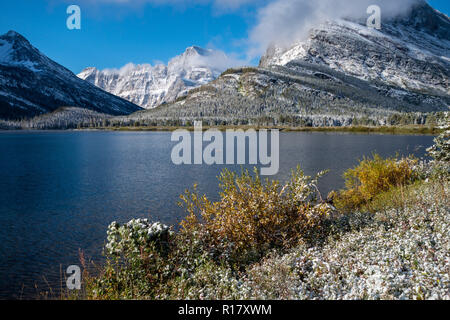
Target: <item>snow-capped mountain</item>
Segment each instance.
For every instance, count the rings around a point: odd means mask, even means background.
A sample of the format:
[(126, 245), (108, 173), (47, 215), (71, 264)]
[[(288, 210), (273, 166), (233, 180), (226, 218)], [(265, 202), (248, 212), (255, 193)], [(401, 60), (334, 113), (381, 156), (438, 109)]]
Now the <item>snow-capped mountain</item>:
[(401, 16), (384, 20), (381, 30), (370, 29), (365, 25), (365, 21), (356, 21), (342, 20), (328, 21), (310, 31), (308, 39), (298, 42), (286, 49), (275, 46), (271, 47), (261, 61), (261, 67), (267, 67), (273, 65), (286, 65), (290, 62), (296, 60), (327, 66), (335, 70), (366, 80), (377, 80), (400, 87), (407, 90), (438, 92), (449, 95), (450, 59), (450, 19), (445, 15), (435, 10), (422, 0), (408, 12)]
[(47, 57), (34, 47), (21, 35), (14, 31), (10, 31), (0, 37), (0, 118), (15, 118), (28, 117), (51, 112), (62, 106), (70, 106), (88, 109), (99, 112), (115, 115), (125, 115), (141, 109), (139, 107), (125, 100), (108, 93), (79, 78), (70, 71)]
[(364, 21), (336, 20), (325, 22), (311, 30), (308, 39), (298, 42), (286, 49), (271, 47), (262, 59), (259, 68), (240, 68), (229, 70), (216, 80), (191, 92), (183, 99), (169, 105), (154, 110), (139, 112), (130, 116), (131, 120), (155, 122), (174, 118), (185, 122), (200, 119), (215, 124), (278, 123), (282, 122), (317, 126), (362, 124), (384, 124), (407, 113), (414, 123), (423, 123), (425, 113), (449, 111), (450, 95), (448, 84), (450, 76), (450, 21), (448, 17), (438, 12), (422, 1), (406, 14), (384, 21), (380, 31), (368, 29)]
[(153, 108), (161, 104), (175, 101), (179, 97), (186, 95), (189, 90), (208, 83), (217, 78), (223, 71), (232, 66), (236, 63), (222, 52), (193, 46), (186, 49), (184, 53), (174, 58), (166, 65), (161, 64), (154, 66), (148, 64), (140, 65), (129, 64), (118, 70), (105, 70), (101, 71), (95, 68), (88, 68), (82, 71), (78, 76), (82, 79), (88, 81), (102, 89), (147, 109)]

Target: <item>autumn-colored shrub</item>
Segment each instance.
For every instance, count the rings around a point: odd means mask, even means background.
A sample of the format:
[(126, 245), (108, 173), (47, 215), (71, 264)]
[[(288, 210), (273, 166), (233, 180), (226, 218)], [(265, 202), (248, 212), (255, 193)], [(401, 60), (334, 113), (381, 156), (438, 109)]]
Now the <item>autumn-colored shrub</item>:
[(183, 203), (189, 214), (181, 224), (182, 228), (181, 232), (200, 235), (205, 245), (212, 254), (224, 261), (241, 264), (259, 259), (264, 253), (273, 248), (288, 247), (296, 244), (301, 239), (319, 240), (324, 223), (331, 211), (330, 206), (319, 201), (320, 195), (316, 186), (317, 180), (323, 173), (314, 178), (306, 176), (298, 169), (292, 173), (290, 181), (284, 186), (277, 181), (262, 181), (255, 170), (254, 178), (247, 170), (240, 175), (226, 170), (219, 177), (221, 190), (220, 201), (213, 203), (204, 196), (199, 196), (194, 187), (194, 192), (187, 191), (182, 197)]
[(340, 191), (335, 202), (339, 209), (350, 210), (357, 209), (371, 201), (375, 197), (380, 194), (389, 190), (393, 187), (399, 187), (407, 185), (414, 181), (414, 172), (413, 168), (417, 160), (410, 158), (390, 158), (384, 159), (380, 156), (375, 154), (372, 159), (368, 158), (364, 158), (355, 168), (347, 170), (344, 175), (346, 183), (346, 189)]

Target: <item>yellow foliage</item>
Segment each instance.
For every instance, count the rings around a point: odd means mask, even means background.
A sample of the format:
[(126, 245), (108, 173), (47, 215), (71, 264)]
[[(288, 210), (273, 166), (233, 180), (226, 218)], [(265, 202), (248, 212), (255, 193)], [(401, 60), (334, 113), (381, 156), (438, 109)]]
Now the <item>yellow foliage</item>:
[(297, 169), (292, 175), (290, 182), (283, 186), (277, 181), (268, 181), (262, 182), (256, 171), (253, 178), (246, 170), (240, 176), (225, 169), (220, 176), (221, 200), (214, 203), (210, 202), (205, 196), (199, 196), (194, 186), (194, 193), (187, 191), (181, 198), (189, 214), (181, 223), (182, 231), (192, 234), (200, 234), (209, 247), (215, 248), (219, 251), (228, 248), (233, 259), (238, 260), (245, 256), (259, 254), (271, 248), (295, 245), (298, 240), (314, 233), (319, 233), (324, 220), (330, 214), (330, 207), (325, 204), (317, 204), (319, 194), (316, 185), (318, 176), (315, 180), (305, 176), (301, 170)]
[(380, 156), (375, 154), (372, 159), (364, 158), (356, 167), (345, 172), (344, 177), (346, 181), (346, 189), (341, 191), (336, 200), (336, 204), (339, 208), (348, 210), (357, 209), (368, 203), (376, 196), (391, 189), (391, 188), (404, 186), (410, 183), (414, 180), (413, 167), (418, 161), (411, 158), (401, 158), (403, 159), (392, 158), (384, 159)]

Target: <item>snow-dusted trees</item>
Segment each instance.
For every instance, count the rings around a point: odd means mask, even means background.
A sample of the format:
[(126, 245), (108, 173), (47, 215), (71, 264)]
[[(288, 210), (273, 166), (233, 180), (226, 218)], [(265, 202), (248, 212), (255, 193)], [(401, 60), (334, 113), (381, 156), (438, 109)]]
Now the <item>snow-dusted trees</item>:
[(428, 149), (429, 154), (437, 161), (450, 162), (450, 113), (446, 113), (444, 121), (442, 127), (445, 131), (434, 140), (435, 144), (434, 146)]

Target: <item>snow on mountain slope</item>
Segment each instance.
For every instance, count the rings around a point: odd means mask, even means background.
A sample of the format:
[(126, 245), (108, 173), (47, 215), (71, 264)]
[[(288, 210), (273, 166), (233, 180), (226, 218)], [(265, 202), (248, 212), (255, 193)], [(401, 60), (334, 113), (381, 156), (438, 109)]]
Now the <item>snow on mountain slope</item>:
[(72, 72), (48, 58), (37, 49), (32, 46), (24, 37), (14, 31), (10, 31), (4, 35), (0, 36), (0, 118), (14, 118), (29, 117), (50, 112), (55, 110), (62, 106), (72, 106), (114, 115), (124, 115), (140, 110), (139, 107), (125, 100), (110, 94), (77, 77)]
[(189, 90), (208, 83), (215, 79), (225, 70), (229, 67), (233, 66), (237, 63), (226, 56), (223, 52), (205, 49), (193, 46), (186, 49), (184, 53), (170, 60), (167, 66), (162, 64), (154, 66), (148, 64), (140, 65), (129, 64), (118, 70), (105, 70), (101, 71), (95, 68), (87, 68), (77, 75), (82, 79), (88, 81), (102, 89), (136, 104), (144, 108), (149, 109), (153, 108), (161, 104), (171, 102), (182, 96), (186, 95)]
[(362, 22), (343, 20), (326, 21), (311, 31), (308, 39), (298, 42), (286, 49), (274, 46), (267, 51), (258, 68), (240, 68), (227, 70), (216, 80), (190, 92), (186, 97), (168, 105), (136, 113), (125, 118), (131, 121), (164, 124), (167, 119), (175, 119), (183, 124), (201, 119), (213, 125), (234, 124), (277, 124), (281, 122), (298, 125), (324, 126), (398, 124), (396, 119), (406, 116), (408, 123), (423, 124), (428, 112), (444, 112), (449, 110), (450, 98), (448, 83), (450, 72), (449, 50), (450, 30), (449, 18), (422, 2), (405, 15), (395, 17), (383, 23), (381, 31), (368, 29)]
[(409, 90), (416, 91), (426, 91), (450, 95), (448, 85), (450, 74), (450, 19), (445, 15), (433, 9), (426, 2), (421, 2), (405, 15), (384, 21), (381, 30), (368, 29), (362, 21), (348, 21), (342, 20), (328, 21), (313, 29), (310, 33), (308, 39), (296, 43), (288, 49), (272, 46), (261, 60), (261, 67), (267, 67), (271, 65), (285, 65), (294, 60), (298, 60), (327, 66), (331, 68), (362, 79), (377, 80)]

